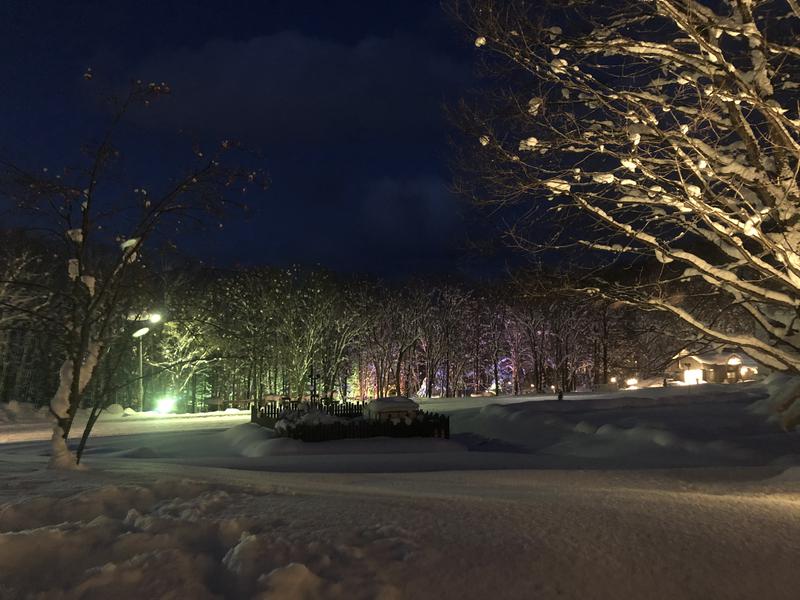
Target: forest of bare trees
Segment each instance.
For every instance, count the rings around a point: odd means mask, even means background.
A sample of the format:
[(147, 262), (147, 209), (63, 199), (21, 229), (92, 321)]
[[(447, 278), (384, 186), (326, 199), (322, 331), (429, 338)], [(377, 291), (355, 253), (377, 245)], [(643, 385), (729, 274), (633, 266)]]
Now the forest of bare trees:
[[(318, 269), (264, 267), (225, 271), (180, 264), (128, 291), (125, 307), (135, 318), (122, 321), (81, 401), (85, 405), (117, 403), (137, 408), (138, 341), (130, 335), (143, 324), (136, 316), (157, 312), (164, 318), (143, 340), (145, 409), (152, 408), (157, 397), (175, 395), (187, 411), (237, 405), (269, 397), (355, 399), (392, 395), (461, 396), (475, 394), (518, 394), (583, 389), (628, 376), (661, 376), (667, 362), (688, 338), (674, 322), (661, 314), (640, 311), (562, 288), (554, 275), (533, 272), (494, 282), (446, 282), (430, 279), (385, 282), (367, 278), (343, 277)], [(0, 398), (47, 404), (57, 385), (64, 337), (47, 323), (67, 314), (67, 306), (49, 305), (46, 320), (36, 314), (37, 303), (63, 292), (53, 288), (52, 277), (35, 262), (5, 257), (2, 266), (8, 279), (47, 289), (47, 294), (15, 297), (6, 289), (0, 343), (4, 349)], [(15, 244), (37, 246), (30, 239), (18, 238)]]
[(455, 0), (447, 6), (477, 47), (485, 85), (454, 112), (466, 138), (459, 143), (463, 190), (495, 211), (514, 209), (508, 232), (516, 244), (529, 251), (570, 250), (603, 264), (656, 263), (641, 277), (623, 284), (598, 278), (584, 286), (606, 297), (672, 314), (700, 333), (740, 347), (762, 363), (781, 371), (800, 371), (800, 329), (798, 323), (800, 172), (800, 117), (797, 90), (800, 85), (800, 9), (794, 0), (746, 0), (712, 3), (681, 0), (598, 2), (569, 1)]

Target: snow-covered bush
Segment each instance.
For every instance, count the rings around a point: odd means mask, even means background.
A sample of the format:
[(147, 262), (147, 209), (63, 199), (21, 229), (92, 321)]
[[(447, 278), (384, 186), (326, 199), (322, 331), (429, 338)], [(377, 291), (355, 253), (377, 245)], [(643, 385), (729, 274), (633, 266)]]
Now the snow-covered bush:
[(333, 416), (310, 406), (304, 406), (294, 410), (286, 410), (275, 424), (274, 430), (281, 435), (285, 435), (294, 428), (300, 425), (308, 425), (308, 426), (339, 423), (346, 423), (348, 419)]

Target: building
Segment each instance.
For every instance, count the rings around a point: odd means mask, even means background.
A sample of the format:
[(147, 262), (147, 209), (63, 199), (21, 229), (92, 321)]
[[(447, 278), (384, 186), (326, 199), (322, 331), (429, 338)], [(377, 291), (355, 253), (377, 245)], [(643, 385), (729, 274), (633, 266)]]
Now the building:
[(764, 368), (738, 348), (728, 346), (696, 353), (684, 350), (674, 357), (667, 370), (667, 376), (685, 384), (710, 383), (733, 383), (757, 379), (764, 376)]

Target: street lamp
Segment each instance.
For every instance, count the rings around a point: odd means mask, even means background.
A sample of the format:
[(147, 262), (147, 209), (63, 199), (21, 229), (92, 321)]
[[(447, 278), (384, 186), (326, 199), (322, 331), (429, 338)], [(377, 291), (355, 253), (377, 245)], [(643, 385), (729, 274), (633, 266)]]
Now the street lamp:
[(150, 331), (149, 327), (144, 327), (139, 329), (132, 334), (134, 338), (138, 339), (139, 343), (139, 362), (138, 385), (138, 396), (139, 412), (143, 412), (144, 398), (143, 371), (143, 337)]
[[(143, 412), (144, 408), (143, 359), (143, 337), (150, 331), (150, 327), (143, 327), (133, 332), (132, 337), (139, 340), (139, 362), (138, 385), (138, 394), (139, 412)], [(151, 313), (147, 319), (150, 323), (155, 324), (159, 323), (163, 317), (158, 313)]]

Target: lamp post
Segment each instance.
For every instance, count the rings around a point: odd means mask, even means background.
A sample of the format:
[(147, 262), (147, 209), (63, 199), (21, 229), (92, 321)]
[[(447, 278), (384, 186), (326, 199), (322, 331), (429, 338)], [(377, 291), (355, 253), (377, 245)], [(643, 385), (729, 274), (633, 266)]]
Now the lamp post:
[(143, 412), (144, 400), (143, 369), (143, 338), (149, 331), (149, 327), (144, 327), (139, 329), (132, 334), (134, 338), (138, 339), (139, 343), (139, 352), (138, 395), (139, 412)]
[[(143, 412), (144, 408), (143, 362), (143, 337), (150, 331), (150, 327), (142, 327), (131, 335), (139, 341), (139, 352), (138, 387), (138, 396), (139, 412)], [(148, 317), (148, 321), (153, 324), (156, 324), (160, 322), (162, 317), (159, 313), (153, 313)]]

